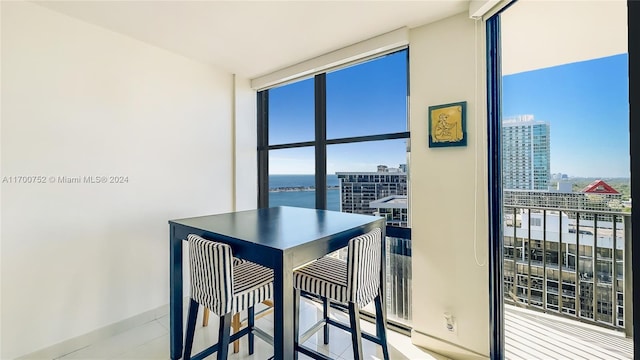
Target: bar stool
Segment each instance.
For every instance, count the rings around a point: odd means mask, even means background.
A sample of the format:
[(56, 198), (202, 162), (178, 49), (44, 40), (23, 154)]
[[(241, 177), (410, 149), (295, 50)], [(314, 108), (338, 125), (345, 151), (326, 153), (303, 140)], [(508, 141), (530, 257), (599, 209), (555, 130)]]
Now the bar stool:
[[(193, 359), (201, 359), (217, 351), (217, 359), (227, 359), (229, 343), (248, 334), (249, 354), (254, 354), (254, 333), (267, 341), (272, 343), (272, 337), (254, 327), (254, 305), (272, 297), (273, 293), (273, 270), (248, 261), (238, 262), (234, 265), (231, 247), (225, 244), (207, 240), (196, 235), (190, 234), (187, 239), (189, 244), (191, 287), (191, 296), (188, 315), (184, 353), (184, 360), (192, 359), (191, 354), (196, 321), (199, 305), (204, 306), (220, 317), (218, 342), (195, 355)], [(230, 336), (231, 320), (233, 315), (247, 309), (249, 326)]]
[[(248, 324), (248, 319), (243, 322), (240, 318), (240, 313), (235, 313), (232, 318), (231, 325), (233, 332), (231, 333), (236, 333), (244, 326)], [(272, 300), (266, 300), (261, 302), (268, 307), (259, 312), (255, 314), (255, 321), (263, 317), (268, 315), (273, 312), (273, 304)], [(209, 310), (205, 307), (203, 307), (203, 313), (202, 326), (207, 328), (209, 319)], [(234, 267), (248, 261), (240, 258), (234, 257), (232, 262)], [(233, 353), (239, 353), (239, 344), (240, 340), (234, 340), (233, 343)]]
[[(329, 325), (335, 326), (351, 333), (354, 359), (362, 359), (362, 337), (382, 346), (384, 359), (389, 360), (389, 356), (386, 333), (386, 316), (383, 310), (381, 283), (381, 230), (377, 228), (367, 233), (351, 239), (348, 244), (348, 250), (347, 261), (325, 256), (300, 269), (294, 271), (294, 299), (295, 309), (294, 328), (296, 349), (304, 354), (317, 359), (327, 359), (326, 356), (302, 345), (307, 339), (324, 326), (324, 343), (329, 344)], [(301, 292), (322, 298), (323, 305), (323, 318), (299, 337), (299, 305)], [(376, 336), (361, 331), (359, 323), (359, 312), (361, 308), (369, 304), (373, 299), (375, 303), (376, 313)], [(330, 301), (348, 304), (350, 326), (329, 318)]]

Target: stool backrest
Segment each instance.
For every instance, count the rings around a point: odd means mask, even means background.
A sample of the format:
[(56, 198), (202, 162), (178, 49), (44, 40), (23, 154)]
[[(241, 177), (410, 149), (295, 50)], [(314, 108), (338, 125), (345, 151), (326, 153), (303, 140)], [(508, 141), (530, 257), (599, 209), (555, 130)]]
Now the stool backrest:
[(233, 257), (231, 248), (229, 245), (204, 239), (196, 235), (190, 234), (188, 238), (191, 287), (191, 298), (206, 307), (219, 316), (227, 313), (232, 310), (233, 298)]
[(348, 268), (347, 280), (349, 301), (355, 302), (361, 307), (365, 306), (369, 303), (377, 296), (380, 285), (381, 257), (381, 230), (378, 228), (350, 240), (348, 246), (347, 268)]

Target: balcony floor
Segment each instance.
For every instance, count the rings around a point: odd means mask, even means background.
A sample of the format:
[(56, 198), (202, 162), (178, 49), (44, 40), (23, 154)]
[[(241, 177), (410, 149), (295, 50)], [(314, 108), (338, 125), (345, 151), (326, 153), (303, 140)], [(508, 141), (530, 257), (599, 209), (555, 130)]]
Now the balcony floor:
[(524, 309), (509, 305), (505, 305), (505, 358), (510, 360), (523, 359), (633, 359), (633, 340), (624, 337), (623, 333), (569, 319)]

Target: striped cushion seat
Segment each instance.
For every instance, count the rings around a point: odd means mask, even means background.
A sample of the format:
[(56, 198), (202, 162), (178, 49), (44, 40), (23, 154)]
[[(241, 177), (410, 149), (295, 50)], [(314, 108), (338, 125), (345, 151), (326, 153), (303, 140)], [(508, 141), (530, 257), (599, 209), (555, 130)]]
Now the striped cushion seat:
[(273, 270), (249, 261), (244, 260), (238, 265), (234, 266), (233, 272), (233, 308), (232, 313), (236, 313), (273, 297), (273, 279), (274, 277)]
[(348, 301), (347, 294), (348, 290), (347, 277), (347, 262), (333, 257), (326, 256), (294, 272), (294, 287), (295, 287), (305, 292), (314, 294), (344, 303)]
[(381, 230), (377, 228), (373, 230), (350, 240), (348, 247), (348, 261), (349, 297), (349, 301), (352, 301), (363, 307), (370, 303), (376, 296), (380, 287), (381, 255)]
[(206, 307), (219, 316), (229, 313), (236, 313), (272, 297), (273, 291), (273, 270), (248, 261), (238, 259), (233, 257), (230, 245), (204, 239), (191, 233), (188, 237), (191, 275), (191, 298), (200, 304)]
[(235, 257), (233, 259), (233, 265), (234, 267), (246, 262), (247, 262), (247, 260)]
[(365, 306), (377, 296), (380, 284), (381, 246), (381, 230), (378, 228), (349, 240), (347, 262), (326, 256), (294, 272), (294, 285), (297, 289), (341, 302), (354, 302), (361, 306)]

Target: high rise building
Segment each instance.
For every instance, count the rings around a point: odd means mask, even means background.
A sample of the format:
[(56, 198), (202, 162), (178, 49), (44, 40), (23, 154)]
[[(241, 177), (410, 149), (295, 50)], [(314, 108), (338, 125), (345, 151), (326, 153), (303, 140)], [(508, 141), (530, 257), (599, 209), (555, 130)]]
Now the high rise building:
[[(378, 207), (371, 207), (369, 203), (394, 195), (407, 195), (407, 173), (401, 170), (407, 167), (401, 166), (391, 173), (386, 165), (379, 165), (376, 172), (338, 172), (336, 173), (340, 182), (340, 211), (344, 212), (364, 214), (372, 215), (380, 210)], [(406, 224), (406, 207), (401, 211), (404, 215), (405, 222)]]
[(368, 206), (374, 209), (374, 215), (385, 217), (387, 226), (391, 226), (408, 227), (407, 197), (406, 195), (392, 195), (370, 202)]
[(503, 119), (502, 126), (502, 143), (503, 189), (534, 190), (548, 190), (550, 175), (550, 127), (547, 122), (534, 119), (534, 115), (521, 115)]
[[(398, 168), (390, 168), (385, 165), (378, 165), (376, 172), (337, 172), (336, 174), (340, 182), (340, 211), (345, 212), (380, 216), (385, 218), (387, 226), (408, 227), (407, 180), (406, 164), (400, 164)], [(394, 237), (387, 237), (385, 241), (386, 245), (387, 259), (386, 303), (392, 314), (397, 318), (405, 320), (412, 320), (411, 288), (412, 278), (411, 271), (411, 240)], [(346, 260), (346, 251), (337, 256)]]

